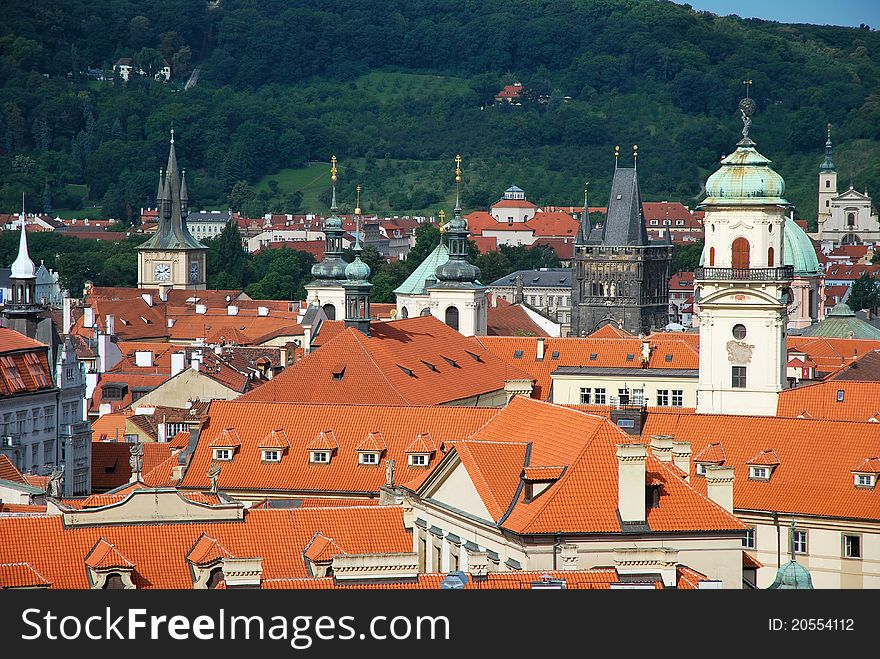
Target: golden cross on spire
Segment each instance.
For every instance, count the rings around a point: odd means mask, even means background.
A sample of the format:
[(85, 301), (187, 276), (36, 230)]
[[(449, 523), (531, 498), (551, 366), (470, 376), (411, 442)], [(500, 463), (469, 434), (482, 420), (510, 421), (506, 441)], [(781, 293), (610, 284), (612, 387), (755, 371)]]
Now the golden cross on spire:
[(460, 155), (456, 155), (455, 160), (456, 164), (455, 175), (456, 184), (461, 182), (461, 172), (462, 174), (461, 166), (462, 158)]
[(444, 210), (440, 209), (438, 213), (439, 221), (439, 230), (442, 234), (446, 231), (447, 225), (445, 218), (446, 214)]
[(634, 145), (633, 146), (633, 153), (634, 163), (637, 162), (638, 154), (638, 145), (636, 144)]
[(331, 157), (331, 180), (335, 183), (337, 179), (337, 158), (334, 154)]
[(827, 125), (827, 131), (828, 139), (830, 139), (831, 135), (832, 124), (829, 122)]
[(356, 187), (356, 191), (357, 199), (356, 203), (355, 212), (356, 216), (361, 214), (360, 201), (361, 186), (358, 184)]
[(750, 86), (753, 84), (753, 80), (749, 77), (751, 76), (747, 76), (747, 80), (744, 80), (743, 83), (746, 87), (746, 98), (750, 98), (749, 97)]

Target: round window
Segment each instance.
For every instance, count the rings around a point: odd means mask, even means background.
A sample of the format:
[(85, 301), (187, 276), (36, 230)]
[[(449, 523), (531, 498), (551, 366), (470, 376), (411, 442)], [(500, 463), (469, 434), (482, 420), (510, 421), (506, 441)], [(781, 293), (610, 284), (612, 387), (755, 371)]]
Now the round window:
[(733, 335), (736, 339), (741, 340), (745, 338), (746, 334), (746, 327), (742, 324), (736, 324), (733, 328)]

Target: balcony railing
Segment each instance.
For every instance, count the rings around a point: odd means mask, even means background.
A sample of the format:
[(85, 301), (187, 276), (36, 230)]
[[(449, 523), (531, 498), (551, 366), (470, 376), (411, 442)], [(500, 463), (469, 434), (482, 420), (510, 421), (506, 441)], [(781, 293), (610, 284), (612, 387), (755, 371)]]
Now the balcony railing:
[(792, 279), (794, 272), (793, 265), (769, 268), (733, 268), (699, 267), (695, 268), (695, 280), (738, 280), (761, 281), (775, 281)]

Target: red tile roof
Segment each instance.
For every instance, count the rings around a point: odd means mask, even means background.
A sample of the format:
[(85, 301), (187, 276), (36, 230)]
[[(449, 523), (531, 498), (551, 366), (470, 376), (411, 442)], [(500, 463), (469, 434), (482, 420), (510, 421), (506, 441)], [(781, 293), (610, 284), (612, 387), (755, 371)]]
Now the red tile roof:
[(262, 557), (263, 579), (303, 578), (308, 576), (302, 551), (318, 531), (351, 554), (412, 551), (412, 535), (404, 529), (402, 508), (395, 506), (356, 506), (351, 507), (272, 510), (258, 509), (245, 511), (244, 521), (185, 523), (172, 522), (75, 526), (64, 527), (61, 515), (37, 515), (0, 518), (0, 535), (4, 540), (0, 549), (0, 559), (6, 563), (28, 563), (51, 583), (52, 588), (89, 589), (84, 562), (95, 547), (103, 541), (134, 565), (132, 579), (138, 589), (192, 588), (193, 579), (186, 558), (204, 535), (214, 539), (235, 557)]
[(0, 565), (0, 589), (27, 588), (46, 587), (50, 583), (41, 575), (28, 563), (6, 563)]
[(503, 299), (497, 299), (496, 306), (489, 305), (487, 316), (487, 333), (491, 336), (536, 336), (546, 337), (550, 335), (534, 321), (520, 304), (511, 304)]
[(20, 351), (43, 350), (47, 348), (46, 344), (37, 341), (6, 327), (0, 327), (0, 354), (4, 354), (10, 352)]
[(525, 373), (499, 359), (474, 340), (465, 337), (432, 316), (422, 316), (391, 322), (372, 323), (370, 338), (353, 328), (348, 328), (297, 363), (289, 366), (266, 384), (242, 397), (243, 402), (308, 402), (366, 404), (435, 404), (446, 403), (502, 390), (507, 379), (529, 378)]
[(203, 532), (193, 548), (186, 556), (187, 560), (196, 565), (206, 565), (223, 558), (234, 558), (233, 554), (226, 549), (220, 542)]
[[(384, 457), (396, 461), (396, 480), (401, 483), (426, 474), (425, 468), (409, 467), (406, 453), (420, 434), (429, 433), (435, 444), (464, 439), (498, 413), (499, 409), (448, 406), (426, 407), (363, 406), (229, 402), (217, 401), (212, 406), (208, 422), (201, 432), (201, 436), (182, 484), (186, 488), (205, 489), (209, 484), (206, 474), (212, 460), (210, 445), (223, 428), (235, 428), (241, 439), (241, 446), (231, 462), (224, 462), (218, 485), (224, 490), (290, 491), (333, 494), (346, 493), (374, 494), (385, 481), (385, 470), (380, 466), (359, 464), (357, 449), (369, 432), (380, 432), (388, 449)], [(263, 463), (258, 445), (272, 429), (284, 428), (291, 445), (278, 463)], [(310, 463), (309, 449), (327, 449), (339, 446), (329, 464)], [(316, 441), (323, 433), (324, 439)]]
[(134, 563), (130, 561), (113, 545), (108, 542), (102, 537), (97, 542), (90, 552), (85, 558), (84, 563), (88, 566), (94, 569), (127, 568), (134, 567)]
[[(130, 454), (130, 444), (123, 442), (107, 442), (93, 441), (92, 446), (92, 489), (96, 492), (105, 492), (124, 485), (128, 483), (131, 477)], [(166, 463), (171, 456), (172, 448), (168, 443), (144, 443), (142, 474), (151, 474), (158, 466)]]
[(29, 483), (8, 457), (4, 454), (0, 454), (0, 479), (24, 485), (30, 484)]
[(776, 416), (794, 418), (798, 417), (847, 421), (880, 421), (880, 382), (862, 381), (832, 380), (783, 390), (779, 396)]
[(11, 395), (54, 389), (48, 357), (48, 349), (46, 345), (33, 340), (11, 329), (0, 327), (0, 397)]
[[(699, 457), (709, 443), (723, 442), (725, 465), (735, 467), (734, 504), (735, 509), (771, 511), (804, 515), (880, 520), (880, 490), (854, 487), (851, 470), (868, 456), (875, 455), (880, 444), (880, 424), (822, 420), (697, 414), (649, 414), (642, 435), (672, 435), (676, 441), (691, 441), (694, 455)], [(757, 452), (773, 448), (780, 465), (775, 468), (769, 481), (749, 480), (748, 462)], [(705, 479), (696, 476), (693, 465), (691, 480), (700, 491), (705, 492)]]
[(492, 204), (492, 208), (519, 208), (536, 209), (537, 207), (535, 204), (525, 199), (502, 199)]
[(851, 471), (859, 473), (872, 473), (876, 474), (880, 473), (880, 457), (871, 457), (866, 459)]

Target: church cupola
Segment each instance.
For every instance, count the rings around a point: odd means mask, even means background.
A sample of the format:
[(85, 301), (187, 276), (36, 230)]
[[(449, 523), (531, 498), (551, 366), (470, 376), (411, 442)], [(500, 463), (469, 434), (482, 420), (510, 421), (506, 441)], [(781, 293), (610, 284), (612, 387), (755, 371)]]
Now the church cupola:
[(779, 391), (786, 385), (786, 328), (794, 267), (786, 264), (786, 210), (791, 206), (784, 196), (784, 182), (781, 176), (770, 168), (770, 161), (756, 150), (748, 131), (756, 104), (748, 95), (738, 104), (743, 123), (742, 137), (735, 152), (722, 160), (720, 169), (710, 176), (706, 185), (707, 196), (700, 206), (706, 213), (704, 219), (705, 245), (701, 264), (694, 273), (699, 296), (700, 360), (697, 413), (775, 415)]
[(827, 126), (827, 137), (825, 145), (825, 154), (824, 159), (820, 167), (820, 171), (825, 172), (836, 172), (837, 170), (836, 166), (833, 160), (833, 149), (831, 137), (831, 126), (830, 122)]
[(36, 270), (35, 265), (29, 255), (26, 228), (26, 214), (23, 195), (22, 205), (20, 238), (17, 256), (11, 266), (10, 276), (12, 292), (11, 302), (7, 306), (19, 310), (25, 310), (37, 307), (36, 292)]
[(462, 216), (460, 201), (461, 165), (461, 156), (457, 154), (455, 175), (456, 187), (456, 204), (452, 219), (445, 225), (441, 227), (441, 232), (447, 236), (448, 240), (449, 260), (436, 268), (436, 277), (439, 284), (453, 286), (475, 284), (479, 285), (477, 281), (480, 274), (479, 268), (467, 262), (469, 232), (467, 222)]
[(370, 302), (370, 292), (373, 286), (368, 280), (372, 270), (361, 258), (363, 251), (360, 241), (360, 220), (361, 216), (359, 202), (361, 187), (357, 185), (357, 206), (355, 210), (358, 237), (353, 250), (355, 259), (344, 268), (345, 314), (345, 327), (354, 327), (365, 335), (370, 337), (370, 321), (371, 317)]

